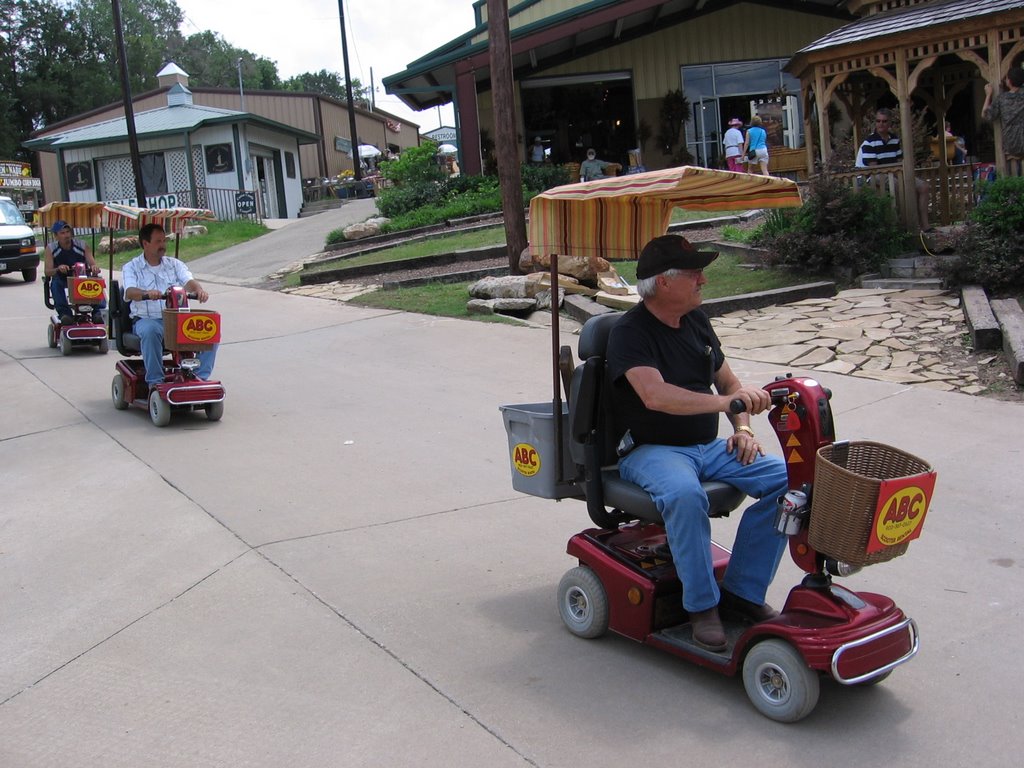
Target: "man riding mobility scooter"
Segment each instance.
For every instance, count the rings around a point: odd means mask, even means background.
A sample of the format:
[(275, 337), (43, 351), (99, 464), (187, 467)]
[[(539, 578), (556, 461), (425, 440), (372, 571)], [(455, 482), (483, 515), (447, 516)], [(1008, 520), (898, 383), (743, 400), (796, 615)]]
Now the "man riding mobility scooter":
[[(191, 311), (188, 300), (198, 298), (196, 293), (188, 293), (183, 286), (173, 285), (159, 295), (164, 302), (161, 319), (163, 324), (163, 381), (147, 385), (145, 364), (142, 358), (142, 341), (138, 333), (134, 332), (129, 303), (117, 281), (112, 281), (110, 315), (113, 334), (119, 353), (126, 358), (118, 361), (111, 387), (111, 398), (115, 408), (122, 411), (132, 405), (148, 409), (152, 422), (159, 427), (168, 425), (173, 411), (203, 410), (210, 421), (220, 420), (224, 410), (225, 389), (220, 381), (200, 378), (201, 354), (211, 350), (221, 341), (221, 323), (219, 313), (207, 310)], [(204, 218), (213, 217), (209, 212), (195, 209), (141, 210), (118, 206), (117, 210), (120, 216), (140, 225), (153, 224), (180, 224), (198, 214), (205, 214)]]
[[(779, 616), (757, 623), (724, 620), (727, 647), (715, 652), (694, 641), (690, 619), (682, 606), (682, 589), (667, 542), (661, 514), (646, 491), (620, 478), (617, 466), (620, 436), (612, 433), (605, 355), (609, 334), (622, 315), (614, 312), (590, 318), (579, 335), (579, 366), (572, 366), (571, 350), (558, 344), (557, 302), (552, 303), (553, 401), (502, 407), (507, 431), (514, 489), (543, 498), (582, 498), (596, 526), (571, 537), (566, 551), (580, 563), (565, 574), (557, 589), (558, 610), (568, 630), (583, 638), (597, 638), (609, 630), (728, 675), (741, 674), (750, 701), (764, 716), (789, 723), (807, 716), (817, 704), (821, 674), (847, 686), (878, 683), (918, 652), (917, 625), (884, 595), (847, 590), (832, 580), (904, 553), (910, 540), (919, 535), (936, 476), (925, 462), (896, 449), (870, 442), (836, 443), (829, 392), (813, 379), (786, 375), (765, 386), (773, 405), (767, 418), (781, 441), (790, 491), (780, 498), (775, 530), (789, 537), (790, 554), (807, 576), (791, 590)], [(552, 217), (531, 205), (531, 241), (551, 242), (557, 239), (534, 228), (571, 218), (572, 204), (588, 199), (588, 189), (608, 189), (607, 184), (594, 182), (557, 188), (542, 194), (571, 203)], [(704, 483), (711, 517), (726, 516), (741, 503), (745, 495), (724, 483)], [(713, 543), (711, 555), (717, 580), (722, 580), (730, 552)], [(732, 173), (700, 170), (704, 182), (740, 183)], [(646, 179), (681, 170), (628, 176), (642, 189)], [(635, 209), (636, 198), (619, 189), (609, 199), (626, 199)], [(732, 208), (742, 207), (744, 189), (736, 187)], [(557, 256), (552, 256), (551, 285), (557, 284)], [(677, 188), (682, 204), (697, 207)], [(774, 185), (788, 182), (749, 176)], [(562, 387), (569, 401), (563, 410)]]

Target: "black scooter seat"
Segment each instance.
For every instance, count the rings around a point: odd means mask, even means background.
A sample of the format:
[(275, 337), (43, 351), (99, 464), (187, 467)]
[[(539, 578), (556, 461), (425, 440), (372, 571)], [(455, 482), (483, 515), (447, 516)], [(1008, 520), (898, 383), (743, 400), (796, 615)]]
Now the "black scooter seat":
[[(602, 482), (605, 505), (627, 512), (632, 517), (655, 523), (663, 523), (662, 517), (650, 495), (640, 487), (621, 478), (617, 468), (602, 469)], [(708, 497), (709, 503), (709, 517), (718, 517), (727, 515), (741, 503), (746, 496), (743, 492), (728, 484), (720, 482), (706, 482), (701, 484)]]

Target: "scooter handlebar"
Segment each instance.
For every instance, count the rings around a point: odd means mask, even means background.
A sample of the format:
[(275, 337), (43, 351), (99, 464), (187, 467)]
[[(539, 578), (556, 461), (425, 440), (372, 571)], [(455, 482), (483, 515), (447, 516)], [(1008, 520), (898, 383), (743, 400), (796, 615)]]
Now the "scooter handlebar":
[[(738, 414), (746, 412), (746, 404), (740, 398), (734, 398), (729, 405), (729, 411), (733, 414)], [(779, 404), (784, 401), (786, 397), (786, 393), (776, 390), (770, 392), (771, 401), (773, 406)]]

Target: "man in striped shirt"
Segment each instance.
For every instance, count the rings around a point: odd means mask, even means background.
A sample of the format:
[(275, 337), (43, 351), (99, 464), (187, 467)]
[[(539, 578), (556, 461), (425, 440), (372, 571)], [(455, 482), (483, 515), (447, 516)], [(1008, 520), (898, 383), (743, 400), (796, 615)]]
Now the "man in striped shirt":
[[(900, 137), (891, 133), (894, 117), (893, 112), (887, 108), (881, 108), (876, 112), (875, 123), (875, 132), (869, 135), (861, 146), (861, 152), (865, 166), (873, 166), (892, 165), (902, 163), (903, 154)], [(921, 231), (929, 230), (928, 208), (930, 193), (929, 185), (925, 180), (915, 177), (919, 223)]]

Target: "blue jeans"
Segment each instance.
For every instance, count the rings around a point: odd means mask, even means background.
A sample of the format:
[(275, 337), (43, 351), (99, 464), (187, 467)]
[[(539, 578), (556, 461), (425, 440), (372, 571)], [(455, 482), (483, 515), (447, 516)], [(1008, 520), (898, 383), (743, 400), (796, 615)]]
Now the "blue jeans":
[[(149, 318), (134, 318), (133, 330), (140, 338), (142, 355), (145, 368), (145, 376), (147, 385), (151, 386), (164, 382), (163, 363), (163, 324), (162, 319)], [(215, 361), (218, 345), (213, 345), (209, 351), (199, 353), (200, 366), (196, 373), (197, 377), (203, 380), (208, 380), (211, 376)]]
[[(58, 317), (71, 316), (74, 314), (67, 300), (67, 278), (63, 275), (58, 274), (50, 277), (50, 292), (54, 305), (54, 309)], [(104, 300), (92, 306), (93, 311), (97, 311), (106, 307), (106, 301)]]
[(733, 594), (759, 605), (764, 603), (767, 589), (777, 569), (788, 539), (775, 531), (774, 522), (777, 500), (788, 488), (786, 468), (782, 459), (761, 455), (752, 464), (744, 465), (726, 451), (726, 440), (717, 439), (711, 443), (684, 447), (657, 445), (640, 445), (620, 461), (619, 470), (622, 478), (644, 488), (653, 498), (664, 520), (669, 544), (683, 589), (683, 606), (689, 612), (704, 611), (719, 604), (720, 593), (715, 580), (711, 555), (711, 530), (708, 500), (699, 483), (705, 481), (723, 481), (759, 500), (744, 511), (736, 536), (730, 561), (721, 586)]

